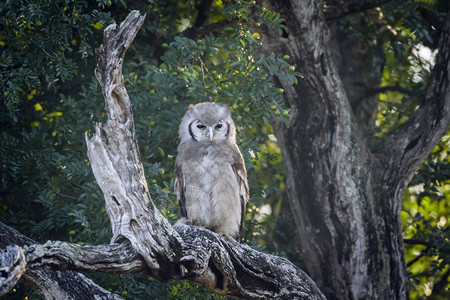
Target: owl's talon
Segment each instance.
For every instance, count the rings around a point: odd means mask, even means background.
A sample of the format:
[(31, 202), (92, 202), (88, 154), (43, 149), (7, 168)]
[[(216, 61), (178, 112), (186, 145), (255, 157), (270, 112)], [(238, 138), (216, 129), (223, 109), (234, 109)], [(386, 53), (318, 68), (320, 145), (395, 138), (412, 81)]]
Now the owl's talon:
[(226, 239), (234, 245), (232, 246), (236, 246), (240, 243), (238, 241), (228, 234), (223, 234), (223, 237), (224, 235)]
[(194, 225), (191, 223), (193, 222), (189, 220), (183, 217), (178, 220), (177, 221), (174, 225), (174, 226), (183, 225)]

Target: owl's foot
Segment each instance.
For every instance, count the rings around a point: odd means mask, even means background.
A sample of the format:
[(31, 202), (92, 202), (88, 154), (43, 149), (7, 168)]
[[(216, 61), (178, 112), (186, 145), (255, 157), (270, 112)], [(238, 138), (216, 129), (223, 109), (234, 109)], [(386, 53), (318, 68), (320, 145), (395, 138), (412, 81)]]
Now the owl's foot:
[(181, 225), (192, 225), (192, 222), (189, 220), (185, 218), (180, 218), (175, 224), (174, 226)]
[(233, 246), (235, 246), (239, 244), (238, 241), (228, 234), (223, 234), (227, 240), (233, 244)]

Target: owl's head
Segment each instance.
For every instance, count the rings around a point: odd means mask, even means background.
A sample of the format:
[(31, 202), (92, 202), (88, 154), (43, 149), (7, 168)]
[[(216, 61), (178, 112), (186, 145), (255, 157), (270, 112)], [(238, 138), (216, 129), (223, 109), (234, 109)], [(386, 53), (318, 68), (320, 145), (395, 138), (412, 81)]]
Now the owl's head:
[(224, 106), (208, 102), (200, 103), (194, 106), (190, 106), (182, 120), (179, 129), (179, 135), (182, 143), (190, 141), (197, 142), (222, 142), (227, 140), (234, 143), (235, 139), (236, 131), (234, 123), (231, 117), (231, 112), (228, 106)]

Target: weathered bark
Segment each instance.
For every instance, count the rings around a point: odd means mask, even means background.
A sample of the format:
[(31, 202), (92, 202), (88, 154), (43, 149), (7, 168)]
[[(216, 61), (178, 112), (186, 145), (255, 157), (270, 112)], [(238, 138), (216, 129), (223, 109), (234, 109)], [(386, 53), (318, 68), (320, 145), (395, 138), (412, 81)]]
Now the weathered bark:
[(0, 295), (2, 295), (9, 291), (18, 281), (25, 271), (26, 263), (25, 256), (21, 248), (16, 245), (7, 246), (4, 252), (0, 257)]
[[(214, 291), (248, 299), (261, 298), (294, 299), (324, 299), (315, 285), (304, 272), (285, 259), (260, 252), (240, 244), (235, 245), (223, 237), (206, 229), (189, 226), (177, 226), (176, 229), (183, 241), (183, 246), (177, 264), (162, 266), (173, 272), (165, 275), (169, 278), (193, 280)], [(92, 299), (92, 294), (102, 299), (121, 298), (114, 294), (100, 293), (95, 289), (101, 289), (83, 275), (61, 269), (81, 272), (132, 273), (138, 272), (152, 274), (156, 270), (150, 270), (146, 262), (128, 242), (97, 246), (86, 246), (56, 241), (50, 241), (42, 245), (37, 244), (23, 245), (27, 266), (26, 272), (8, 272), (5, 282), (0, 276), (2, 294), (6, 292), (14, 285), (6, 283), (22, 275), (25, 284), (31, 284), (45, 299)], [(13, 242), (18, 234), (0, 222), (0, 234), (5, 242)], [(15, 251), (0, 252), (0, 262), (4, 258)], [(17, 260), (10, 260), (9, 265), (5, 265), (5, 271), (11, 266), (15, 266)], [(71, 295), (78, 285), (86, 285), (77, 291), (78, 295)]]
[(105, 125), (97, 124), (94, 136), (86, 139), (88, 154), (93, 172), (99, 185), (103, 192), (106, 203), (106, 209), (111, 222), (113, 236), (112, 243), (128, 240), (147, 262), (154, 277), (164, 281), (168, 279), (166, 274), (172, 271), (163, 268), (176, 259), (175, 250), (180, 248), (181, 241), (168, 222), (155, 207), (151, 200), (144, 174), (134, 130), (134, 122), (131, 104), (123, 82), (122, 67), (125, 53), (143, 23), (145, 16), (140, 16), (138, 11), (133, 11), (119, 27), (112, 25), (105, 29), (104, 36), (104, 42), (96, 52), (97, 58), (97, 67), (95, 73), (101, 86), (105, 100), (108, 119)]
[(300, 236), (307, 269), (312, 278), (329, 290), (328, 297), (338, 299), (408, 299), (407, 283), (400, 218), (400, 213), (403, 190), (417, 168), (445, 132), (450, 121), (450, 93), (448, 85), (449, 63), (449, 17), (442, 37), (436, 65), (428, 85), (427, 94), (421, 106), (404, 126), (387, 138), (381, 148), (371, 151), (362, 136), (331, 55), (328, 30), (320, 1), (283, 1), (267, 0), (265, 5), (280, 13), (289, 29), (287, 37), (282, 37), (272, 34), (265, 34), (265, 50), (280, 54), (289, 54), (305, 77), (294, 87), (281, 83), (285, 91), (285, 99), (293, 114), (288, 128), (281, 122), (274, 120), (273, 125), (287, 168), (287, 193)]
[[(123, 81), (122, 66), (125, 53), (146, 17), (134, 10), (119, 27), (111, 25), (104, 32), (104, 44), (97, 50), (97, 64), (96, 75), (101, 85), (106, 104), (108, 119), (106, 125), (98, 124), (92, 138), (86, 137), (88, 154), (95, 177), (104, 194), (106, 209), (111, 221), (113, 236), (110, 246), (82, 246), (61, 242), (48, 242), (43, 245), (30, 245), (23, 248), (27, 264), (26, 274), (30, 274), (29, 281), (35, 280), (35, 272), (50, 271), (49, 267), (60, 270), (115, 272), (116, 273), (143, 272), (160, 280), (177, 279), (189, 279), (219, 293), (250, 299), (259, 298), (302, 299), (324, 299), (323, 295), (312, 280), (300, 269), (285, 259), (256, 251), (247, 246), (233, 243), (222, 236), (205, 229), (191, 226), (178, 226), (174, 229), (155, 207), (148, 191), (135, 135), (131, 105)], [(55, 289), (55, 281), (49, 280), (38, 287), (40, 295), (52, 299), (56, 296), (48, 291)], [(65, 291), (65, 285), (76, 287), (79, 283), (76, 279), (72, 281), (60, 281), (60, 288)], [(14, 234), (5, 236), (5, 245), (16, 244)], [(88, 298), (92, 295), (81, 295), (70, 297), (59, 297), (59, 299), (73, 298), (78, 299)], [(9, 255), (8, 251), (2, 251), (0, 256)], [(8, 260), (10, 265), (15, 260)], [(80, 275), (72, 272), (76, 276)]]
[[(117, 295), (111, 293), (97, 285), (91, 280), (82, 274), (67, 270), (67, 271), (54, 270), (46, 266), (35, 268), (28, 267), (24, 270), (17, 269), (8, 273), (5, 272), (7, 266), (1, 266), (0, 274), (0, 297), (14, 286), (9, 283), (18, 279), (23, 283), (35, 291), (45, 299), (93, 299), (97, 297), (99, 299), (123, 299)], [(9, 245), (14, 245), (19, 249), (23, 249), (36, 243), (37, 242), (19, 233), (13, 229), (0, 222), (0, 258), (6, 254), (3, 250), (7, 249)], [(27, 251), (19, 250), (23, 252)]]

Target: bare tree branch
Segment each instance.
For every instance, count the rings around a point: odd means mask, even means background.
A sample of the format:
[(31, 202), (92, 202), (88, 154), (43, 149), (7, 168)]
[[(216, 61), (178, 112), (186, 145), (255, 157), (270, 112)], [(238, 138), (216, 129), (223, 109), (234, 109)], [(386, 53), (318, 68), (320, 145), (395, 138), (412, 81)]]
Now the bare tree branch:
[(224, 21), (219, 21), (215, 23), (210, 24), (201, 26), (202, 27), (190, 27), (183, 31), (183, 35), (189, 38), (194, 39), (202, 38), (206, 35), (210, 33), (217, 34), (221, 31), (225, 28), (225, 27), (233, 25), (229, 22), (231, 21), (223, 20)]
[(427, 247), (431, 247), (432, 245), (432, 243), (427, 241), (415, 239), (404, 239), (404, 243), (406, 244), (415, 245), (422, 245)]
[[(34, 268), (27, 266), (25, 273), (16, 272), (2, 273), (0, 285), (0, 297), (13, 287), (6, 282), (11, 282), (15, 279), (6, 277), (13, 277), (17, 275), (21, 275), (20, 282), (34, 290), (41, 296), (46, 299), (73, 299), (77, 300), (98, 298), (99, 299), (123, 299), (117, 295), (111, 293), (97, 285), (93, 281), (81, 274), (69, 270), (65, 271), (53, 270), (46, 266), (42, 267)], [(19, 233), (13, 229), (0, 222), (0, 258), (8, 254), (1, 250), (7, 250), (8, 245), (15, 245), (24, 248), (29, 245), (36, 244), (35, 241)]]
[[(358, 12), (362, 12), (373, 8), (378, 7), (392, 0), (374, 0), (372, 1), (330, 1), (325, 4), (325, 20), (330, 21), (341, 18), (347, 15)], [(334, 2), (330, 5), (329, 2)]]
[[(192, 272), (198, 276), (197, 282), (216, 292), (249, 299), (325, 299), (311, 279), (301, 270), (285, 259), (272, 255), (257, 251), (244, 244), (235, 245), (223, 237), (206, 229), (189, 226), (176, 226), (177, 230), (183, 238), (185, 243), (183, 248), (184, 256), (189, 259), (191, 264), (197, 265)], [(201, 282), (206, 279), (206, 282)]]
[[(180, 274), (176, 272), (170, 275), (177, 279), (187, 279), (195, 281), (216, 292), (228, 294), (249, 299), (253, 298), (306, 299), (324, 299), (315, 285), (306, 274), (286, 259), (256, 251), (246, 245), (234, 244), (221, 236), (206, 229), (190, 226), (179, 226), (175, 228), (183, 239), (184, 243), (179, 264), (184, 266), (184, 272)], [(131, 246), (128, 242), (117, 244), (94, 246), (81, 246), (77, 244), (55, 241), (50, 241), (42, 245), (35, 244), (24, 247), (27, 264), (27, 270), (48, 270), (48, 272), (57, 272), (49, 269), (82, 271), (87, 272), (123, 273), (150, 273), (144, 260)], [(7, 285), (2, 283), (2, 292), (9, 290), (13, 285)], [(180, 266), (164, 266), (171, 270), (178, 270)], [(107, 294), (100, 298), (111, 298)], [(9, 279), (14, 275), (9, 272)]]
[[(248, 247), (240, 245), (231, 248), (230, 243), (207, 230), (196, 228), (183, 227), (176, 232), (154, 206), (148, 192), (136, 142), (134, 138), (134, 129), (131, 105), (123, 83), (122, 74), (116, 69), (121, 67), (124, 51), (120, 53), (113, 51), (116, 47), (123, 49), (120, 41), (126, 38), (133, 38), (135, 34), (131, 29), (122, 29), (106, 28), (104, 46), (96, 53), (99, 57), (97, 75), (102, 86), (109, 118), (105, 126), (98, 125), (94, 136), (87, 140), (89, 157), (97, 181), (104, 193), (107, 209), (113, 228), (114, 242), (121, 242), (124, 238), (130, 241), (133, 247), (146, 261), (151, 275), (160, 280), (166, 280), (170, 278), (183, 278), (192, 280), (220, 293), (252, 298), (270, 295), (280, 297), (301, 296), (321, 297), (320, 293), (310, 279), (296, 267), (286, 261), (264, 254), (260, 254)], [(261, 265), (263, 261), (278, 261), (269, 269), (274, 275), (261, 277), (268, 266)], [(133, 18), (132, 13), (121, 26), (134, 26), (138, 28), (142, 23), (127, 20)], [(288, 272), (287, 280), (281, 280), (278, 287), (268, 284), (269, 279), (275, 282), (286, 275), (283, 271)], [(238, 274), (247, 274), (246, 281), (240, 281)], [(253, 281), (265, 283), (259, 286), (248, 284)], [(255, 257), (262, 257), (266, 259), (255, 261)], [(299, 278), (297, 282), (293, 277), (294, 273)], [(281, 264), (284, 269), (277, 269)], [(124, 35), (128, 32), (132, 33), (128, 36)]]
[(49, 241), (43, 245), (35, 244), (25, 247), (28, 267), (35, 268), (46, 266), (61, 270), (68, 270), (90, 272), (119, 273), (117, 274), (147, 272), (147, 265), (140, 255), (132, 248), (130, 243), (126, 242), (117, 244), (94, 246), (80, 246), (82, 245), (56, 241)]
[(198, 13), (195, 21), (193, 27), (199, 27), (203, 25), (207, 19), (209, 14), (209, 12), (212, 2), (212, 0), (203, 0), (197, 7)]

